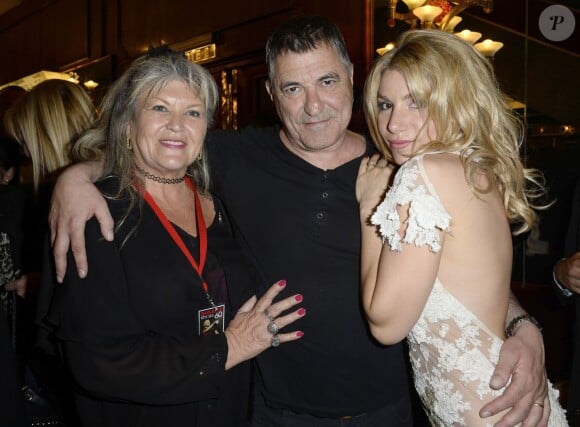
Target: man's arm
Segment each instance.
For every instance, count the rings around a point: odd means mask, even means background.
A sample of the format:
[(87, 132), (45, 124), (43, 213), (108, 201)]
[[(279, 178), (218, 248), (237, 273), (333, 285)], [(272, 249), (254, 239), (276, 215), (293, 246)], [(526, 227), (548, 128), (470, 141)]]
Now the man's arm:
[(55, 260), (57, 281), (61, 284), (66, 271), (69, 246), (72, 250), (78, 273), (81, 278), (87, 277), (88, 269), (84, 235), (85, 223), (95, 215), (99, 223), (102, 235), (107, 241), (112, 241), (114, 237), (113, 231), (114, 223), (104, 199), (101, 194), (93, 184), (102, 174), (103, 164), (99, 161), (81, 163), (71, 166), (61, 173), (55, 185), (51, 201), (49, 220), (53, 250)]
[[(539, 329), (529, 318), (512, 293), (506, 318), (506, 330), (513, 326), (511, 333), (502, 346), (498, 363), (490, 382), (490, 387), (497, 389), (507, 386), (503, 394), (484, 406), (479, 412), (482, 417), (493, 415), (509, 408), (500, 422), (496, 424), (497, 427), (514, 426), (522, 422), (527, 426), (547, 426), (550, 408), (547, 396), (547, 381), (546, 376), (543, 340)], [(533, 403), (539, 403), (542, 407)]]

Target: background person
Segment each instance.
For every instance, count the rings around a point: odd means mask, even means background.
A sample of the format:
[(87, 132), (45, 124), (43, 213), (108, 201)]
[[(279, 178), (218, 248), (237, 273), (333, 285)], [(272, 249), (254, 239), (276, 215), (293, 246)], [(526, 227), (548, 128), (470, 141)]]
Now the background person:
[[(299, 426), (340, 425), (348, 420), (361, 424), (399, 427), (412, 425), (405, 356), (402, 345), (380, 346), (370, 335), (360, 304), (360, 233), (358, 204), (355, 195), (355, 185), (360, 159), (375, 152), (371, 143), (347, 128), (352, 115), (353, 93), (353, 71), (340, 30), (325, 18), (302, 15), (286, 22), (273, 32), (265, 46), (269, 77), (267, 88), (283, 125), (260, 129), (246, 128), (239, 132), (212, 132), (207, 146), (215, 191), (223, 201), (231, 217), (236, 239), (258, 269), (263, 283), (269, 283), (281, 277), (298, 286), (305, 299), (308, 316), (300, 321), (300, 328), (306, 332), (303, 339), (263, 354), (256, 359), (255, 394), (253, 413), (253, 426)], [(99, 177), (102, 164), (86, 163), (68, 170), (56, 189), (51, 217), (57, 275), (63, 276), (69, 242), (81, 276), (86, 277), (88, 265), (84, 250), (84, 219), (97, 215), (103, 235), (113, 237), (112, 221), (103, 201), (89, 181)], [(483, 410), (494, 412), (513, 406), (505, 425), (514, 425), (529, 416), (532, 401), (546, 396), (541, 338), (534, 327), (528, 325), (518, 328), (516, 337), (507, 340), (494, 382), (496, 388), (505, 385), (513, 372), (517, 372), (504, 396), (486, 406)]]
[(567, 415), (571, 426), (575, 427), (580, 426), (580, 313), (580, 197), (580, 179), (577, 179), (572, 202), (572, 207), (565, 241), (564, 252), (565, 258), (560, 259), (556, 264), (554, 270), (554, 281), (561, 295), (561, 299), (567, 303), (574, 302), (576, 305), (576, 322), (574, 328), (575, 332), (574, 339), (575, 346), (570, 379), (569, 384), (568, 411)]
[(18, 146), (14, 141), (7, 137), (0, 135), (0, 281), (0, 369), (2, 373), (2, 380), (0, 384), (0, 400), (3, 404), (0, 414), (0, 425), (19, 427), (25, 426), (24, 397), (21, 391), (22, 385), (22, 377), (20, 371), (20, 365), (16, 357), (13, 336), (14, 293), (20, 290), (19, 282), (13, 279), (18, 277), (20, 273), (19, 267), (20, 263), (16, 256), (20, 254), (20, 247), (22, 243), (22, 221), (24, 205), (24, 194), (19, 185), (12, 183), (17, 179), (17, 172), (20, 160)]
[[(16, 349), (20, 358), (26, 366), (24, 381), (31, 396), (29, 402), (40, 401), (39, 405), (29, 405), (29, 412), (38, 412), (40, 416), (50, 416), (49, 412), (54, 411), (72, 425), (76, 422), (72, 413), (72, 399), (69, 385), (60, 363), (56, 358), (47, 355), (35, 347), (36, 331), (35, 319), (42, 266), (42, 253), (48, 232), (48, 207), (53, 184), (57, 174), (71, 162), (70, 147), (77, 137), (92, 124), (96, 117), (96, 110), (89, 96), (80, 85), (65, 80), (55, 79), (41, 82), (17, 100), (6, 112), (3, 120), (6, 133), (20, 144), (24, 153), (30, 160), (32, 167), (32, 186), (25, 184), (26, 204), (22, 221), (24, 230), (21, 255), (21, 275), (14, 281), (21, 297), (16, 304)], [(47, 399), (52, 410), (47, 410)]]

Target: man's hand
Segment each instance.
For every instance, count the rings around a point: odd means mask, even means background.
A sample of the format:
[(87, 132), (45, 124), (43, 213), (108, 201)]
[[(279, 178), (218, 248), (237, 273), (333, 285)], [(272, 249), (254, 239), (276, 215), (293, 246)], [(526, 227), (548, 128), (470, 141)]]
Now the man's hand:
[(66, 272), (68, 248), (71, 247), (79, 276), (84, 279), (88, 272), (84, 233), (85, 224), (91, 217), (95, 216), (99, 222), (102, 235), (107, 241), (112, 241), (114, 237), (113, 231), (114, 223), (104, 199), (101, 194), (92, 183), (91, 178), (98, 176), (102, 167), (98, 162), (76, 164), (63, 171), (56, 183), (52, 197), (49, 218), (50, 229), (56, 268), (57, 281), (61, 283)]
[(547, 396), (547, 382), (544, 364), (544, 350), (542, 337), (540, 332), (532, 323), (524, 322), (517, 328), (514, 335), (506, 340), (501, 350), (499, 360), (489, 385), (494, 389), (500, 389), (508, 385), (503, 394), (484, 406), (480, 411), (480, 415), (484, 418), (495, 414), (507, 409), (510, 409), (495, 426), (500, 427), (514, 426), (521, 423), (522, 427), (537, 426), (546, 427), (551, 409)]
[(7, 283), (6, 282), (5, 289), (8, 291), (15, 291), (20, 298), (24, 298), (26, 294), (27, 286), (27, 275), (23, 275), (18, 278), (14, 280)]
[(569, 257), (558, 261), (555, 268), (555, 275), (559, 283), (563, 285), (571, 291), (577, 294), (580, 294), (580, 252), (577, 252)]

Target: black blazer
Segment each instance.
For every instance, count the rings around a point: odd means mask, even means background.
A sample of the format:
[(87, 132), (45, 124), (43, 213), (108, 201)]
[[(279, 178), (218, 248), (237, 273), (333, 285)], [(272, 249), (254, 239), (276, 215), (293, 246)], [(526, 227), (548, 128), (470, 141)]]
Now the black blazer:
[[(249, 367), (247, 362), (225, 373), (224, 366), (227, 355), (227, 344), (223, 334), (200, 336), (197, 323), (198, 311), (208, 306), (199, 277), (147, 204), (143, 202), (141, 211), (134, 209), (111, 243), (102, 239), (97, 222), (93, 219), (86, 224), (86, 238), (89, 273), (86, 279), (79, 279), (70, 253), (65, 284), (55, 286), (50, 273), (45, 276), (41, 305), (43, 329), (54, 335), (60, 352), (76, 383), (76, 404), (84, 426), (163, 426), (175, 425), (232, 427), (243, 425), (247, 413), (249, 390)], [(216, 219), (208, 228), (208, 255), (204, 277), (212, 289), (225, 279), (227, 294), (219, 297), (226, 306), (226, 323), (257, 287), (256, 276), (231, 237), (230, 227), (220, 202), (215, 201)], [(118, 222), (128, 207), (127, 200), (108, 200), (114, 220)], [(194, 256), (198, 260), (197, 239), (179, 231)], [(117, 180), (110, 178), (98, 184), (103, 193), (114, 193)]]

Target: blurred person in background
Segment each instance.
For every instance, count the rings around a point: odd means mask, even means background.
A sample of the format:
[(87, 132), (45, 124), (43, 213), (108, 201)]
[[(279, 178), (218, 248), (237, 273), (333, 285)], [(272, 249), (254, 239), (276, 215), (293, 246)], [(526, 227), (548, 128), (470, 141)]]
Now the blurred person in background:
[(32, 185), (26, 184), (26, 205), (22, 221), (24, 232), (21, 254), (21, 274), (18, 278), (17, 292), (22, 297), (15, 306), (16, 346), (18, 357), (25, 367), (24, 381), (33, 397), (45, 406), (44, 397), (55, 412), (66, 418), (71, 408), (69, 393), (60, 362), (55, 358), (35, 348), (36, 331), (35, 320), (38, 291), (40, 284), (43, 246), (46, 242), (48, 209), (53, 183), (59, 171), (71, 162), (70, 147), (77, 137), (92, 124), (96, 117), (96, 110), (86, 91), (78, 84), (63, 80), (55, 79), (41, 82), (24, 95), (20, 96), (4, 114), (3, 121), (6, 134), (19, 143), (24, 154), (30, 161), (32, 168)]
[(14, 345), (14, 307), (18, 292), (23, 295), (24, 288), (20, 279), (20, 250), (22, 243), (22, 222), (25, 201), (23, 190), (19, 184), (18, 171), (20, 157), (19, 148), (16, 142), (6, 136), (0, 135), (0, 369), (2, 380), (0, 384), (0, 400), (3, 404), (0, 413), (0, 425), (19, 427), (24, 425), (25, 419), (21, 367), (17, 360)]

